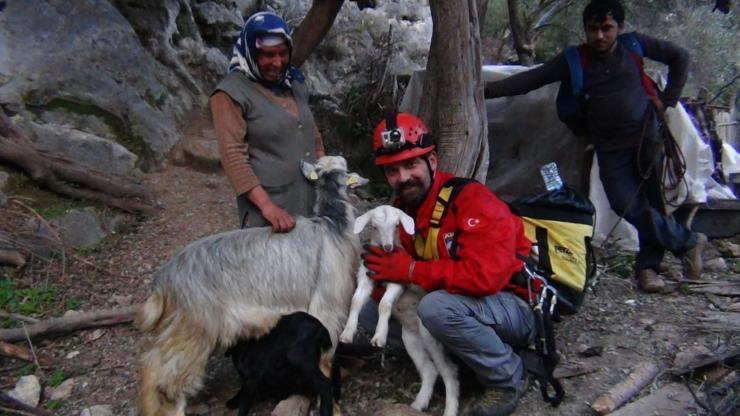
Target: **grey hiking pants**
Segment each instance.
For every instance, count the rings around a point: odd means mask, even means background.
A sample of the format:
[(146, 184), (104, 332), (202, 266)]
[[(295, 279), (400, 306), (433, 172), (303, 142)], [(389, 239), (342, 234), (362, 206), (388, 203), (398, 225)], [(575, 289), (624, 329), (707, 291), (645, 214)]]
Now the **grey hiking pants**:
[(450, 352), (458, 357), (473, 371), (484, 385), (502, 388), (516, 388), (524, 376), (524, 367), (522, 361), (512, 348), (526, 348), (536, 337), (535, 318), (530, 306), (517, 296), (509, 292), (502, 292), (488, 297), (476, 298), (453, 294), (443, 290), (438, 290), (425, 295), (418, 306), (417, 311), (422, 322), (429, 332)]

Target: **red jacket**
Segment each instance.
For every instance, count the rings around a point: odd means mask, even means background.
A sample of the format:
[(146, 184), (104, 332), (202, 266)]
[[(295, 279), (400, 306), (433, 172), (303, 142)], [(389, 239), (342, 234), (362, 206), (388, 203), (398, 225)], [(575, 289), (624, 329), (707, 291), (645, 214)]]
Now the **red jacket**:
[[(525, 237), (521, 219), (510, 212), (508, 206), (500, 200), (483, 184), (470, 181), (459, 193), (446, 210), (438, 236), (437, 243), (440, 260), (419, 260), (414, 247), (414, 237), (400, 231), (402, 246), (417, 260), (413, 272), (413, 281), (427, 291), (443, 289), (449, 292), (473, 296), (487, 296), (497, 293), (506, 287), (513, 275), (522, 269), (522, 262), (516, 258), (516, 253), (528, 256), (532, 243)], [(426, 238), (429, 231), (429, 223), (440, 187), (454, 175), (438, 171), (428, 195), (416, 213), (406, 212), (416, 220), (416, 231)], [(453, 247), (454, 259), (448, 250)]]

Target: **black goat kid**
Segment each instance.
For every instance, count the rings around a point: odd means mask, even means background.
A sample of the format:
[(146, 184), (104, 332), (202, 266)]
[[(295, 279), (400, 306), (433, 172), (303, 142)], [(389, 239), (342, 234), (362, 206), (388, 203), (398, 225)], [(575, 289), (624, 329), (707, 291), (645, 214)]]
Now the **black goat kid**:
[(338, 365), (332, 365), (331, 380), (321, 371), (320, 364), (322, 356), (331, 349), (332, 345), (328, 331), (316, 318), (304, 312), (296, 312), (281, 317), (274, 328), (266, 335), (257, 339), (241, 339), (225, 353), (231, 357), (243, 384), (238, 394), (226, 403), (229, 408), (239, 408), (239, 416), (247, 416), (250, 408), (256, 399), (267, 398), (282, 400), (293, 394), (304, 395), (311, 398), (320, 397), (319, 416), (333, 416), (334, 397), (339, 395), (339, 380)]

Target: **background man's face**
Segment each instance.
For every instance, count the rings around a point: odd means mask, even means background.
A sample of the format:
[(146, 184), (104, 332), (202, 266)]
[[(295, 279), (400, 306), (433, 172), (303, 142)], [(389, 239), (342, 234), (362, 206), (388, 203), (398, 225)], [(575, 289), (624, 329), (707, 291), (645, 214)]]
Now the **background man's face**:
[[(417, 208), (423, 201), (431, 185), (432, 180), (431, 175), (426, 163), (421, 156), (387, 165), (383, 167), (384, 172), (389, 184), (393, 189), (395, 194), (400, 200), (403, 206), (411, 208)], [(433, 153), (428, 156), (430, 165), (434, 171), (436, 168), (436, 157)]]
[(587, 21), (585, 25), (586, 42), (596, 53), (603, 53), (610, 52), (614, 47), (617, 37), (622, 30), (618, 23), (610, 16), (608, 16), (600, 22), (593, 18)]

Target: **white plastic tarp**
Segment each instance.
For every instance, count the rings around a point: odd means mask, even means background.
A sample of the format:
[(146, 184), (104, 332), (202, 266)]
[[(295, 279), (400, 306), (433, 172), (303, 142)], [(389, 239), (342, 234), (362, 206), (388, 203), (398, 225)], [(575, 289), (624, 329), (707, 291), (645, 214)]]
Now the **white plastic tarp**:
[[(566, 183), (583, 191), (584, 159), (585, 140), (572, 135), (565, 125), (560, 122), (556, 115), (555, 100), (559, 84), (548, 85), (524, 95), (486, 100), (488, 120), (490, 157), (487, 185), (505, 200), (509, 201), (519, 196), (543, 191), (544, 187), (539, 172), (539, 167), (552, 161), (556, 162)], [(730, 190), (717, 184), (712, 180), (713, 164), (711, 150), (694, 127), (685, 109), (680, 105), (674, 109), (668, 108), (667, 115), (670, 129), (677, 141), (686, 159), (686, 186), (680, 186), (676, 201), (704, 202), (709, 198), (734, 198)], [(599, 246), (619, 218), (609, 207), (598, 173), (598, 165), (594, 157), (589, 177), (590, 181), (589, 196), (596, 208), (596, 220), (594, 243)], [(401, 110), (417, 114), (423, 86), (423, 70), (413, 74), (402, 101)], [(637, 233), (632, 226), (621, 220), (609, 239), (622, 248), (637, 250)], [(482, 77), (486, 81), (495, 81), (530, 68), (519, 66), (483, 65)], [(740, 171), (740, 157), (733, 147), (727, 144), (723, 148), (723, 167), (726, 175)]]

